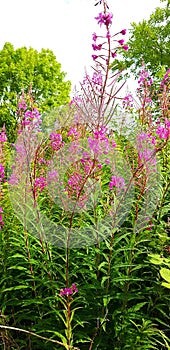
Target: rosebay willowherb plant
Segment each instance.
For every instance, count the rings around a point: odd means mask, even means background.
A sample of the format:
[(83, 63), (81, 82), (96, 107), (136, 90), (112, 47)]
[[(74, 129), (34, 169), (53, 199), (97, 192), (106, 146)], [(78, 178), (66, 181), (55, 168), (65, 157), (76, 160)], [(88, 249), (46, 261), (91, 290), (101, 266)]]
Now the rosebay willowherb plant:
[[(151, 81), (143, 66), (139, 80), (138, 90), (140, 105), (135, 112), (131, 93), (120, 99), (119, 92), (123, 84), (118, 85), (117, 81), (121, 73), (114, 68), (114, 59), (120, 50), (128, 50), (127, 46), (124, 42), (125, 28), (113, 36), (111, 31), (113, 16), (105, 0), (100, 0), (95, 4), (97, 9), (101, 6), (101, 10), (95, 19), (99, 25), (99, 33), (92, 33), (93, 71), (92, 75), (86, 73), (81, 89), (70, 102), (64, 121), (57, 119), (54, 128), (46, 132), (31, 92), (26, 96), (22, 94), (18, 104), (18, 138), (11, 151), (11, 157), (2, 147), (1, 180), (5, 177), (4, 165), (6, 160), (8, 182), (3, 183), (2, 201), (3, 221), (1, 233), (1, 275), (1, 336), (3, 348), (16, 349), (108, 349), (168, 349), (168, 319), (169, 298), (167, 290), (162, 287), (158, 271), (149, 264), (148, 253), (161, 253), (168, 241), (167, 233), (162, 239), (162, 208), (167, 215), (164, 203), (168, 195), (169, 138), (170, 134), (168, 94), (168, 78), (164, 79), (159, 92), (159, 119), (155, 119), (155, 106), (150, 93)], [(117, 103), (122, 106), (121, 113), (135, 115), (134, 129), (127, 133), (121, 127), (115, 132), (112, 127)], [(1, 134), (1, 145), (6, 142), (4, 130)]]

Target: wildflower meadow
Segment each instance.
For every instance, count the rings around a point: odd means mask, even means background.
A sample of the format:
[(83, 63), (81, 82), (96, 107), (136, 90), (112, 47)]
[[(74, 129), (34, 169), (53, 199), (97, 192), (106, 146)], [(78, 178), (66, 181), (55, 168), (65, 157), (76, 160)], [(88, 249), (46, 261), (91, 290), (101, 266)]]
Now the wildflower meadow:
[(123, 69), (117, 63), (123, 52), (128, 50), (126, 39), (126, 29), (120, 28), (119, 33), (113, 33), (114, 19), (107, 2), (101, 0), (95, 3), (96, 15), (94, 20), (98, 25), (98, 32), (92, 34), (92, 69), (86, 72), (80, 86), (68, 104), (58, 107), (53, 112), (46, 114), (40, 113), (40, 104), (36, 100), (31, 82), (28, 92), (22, 91), (18, 97), (16, 117), (17, 121), (17, 134), (13, 144), (8, 140), (5, 123), (0, 132), (0, 332), (0, 347), (5, 350), (51, 350), (55, 349), (92, 350), (131, 350), (170, 349), (170, 217), (170, 69), (164, 73), (161, 79), (152, 78), (143, 61), (141, 66), (136, 93), (125, 92), (125, 82)]

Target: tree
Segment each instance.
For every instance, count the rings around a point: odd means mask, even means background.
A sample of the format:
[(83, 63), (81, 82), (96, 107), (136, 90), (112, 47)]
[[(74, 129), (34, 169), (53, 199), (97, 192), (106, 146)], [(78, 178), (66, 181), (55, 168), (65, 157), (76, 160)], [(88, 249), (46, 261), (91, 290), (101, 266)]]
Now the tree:
[[(170, 1), (167, 0), (167, 5), (163, 8), (156, 8), (155, 12), (151, 15), (148, 21), (144, 20), (138, 23), (132, 23), (131, 35), (128, 43), (129, 47), (129, 51), (123, 52), (123, 61), (127, 68), (131, 68), (129, 70), (137, 76), (143, 59), (152, 76), (153, 75), (157, 75), (161, 69), (163, 72), (170, 67), (170, 20), (169, 22), (170, 14)], [(165, 0), (162, 0), (163, 3)]]
[(71, 88), (71, 81), (64, 81), (66, 74), (61, 71), (61, 64), (57, 62), (54, 53), (48, 49), (43, 49), (39, 52), (32, 48), (27, 49), (26, 47), (19, 48), (15, 50), (11, 43), (6, 43), (0, 53), (0, 129), (5, 124), (10, 141), (13, 140), (17, 123), (16, 114), (18, 99), (22, 92), (28, 93), (31, 84), (33, 94), (41, 112), (47, 112), (56, 107), (61, 106), (69, 102), (69, 96)]

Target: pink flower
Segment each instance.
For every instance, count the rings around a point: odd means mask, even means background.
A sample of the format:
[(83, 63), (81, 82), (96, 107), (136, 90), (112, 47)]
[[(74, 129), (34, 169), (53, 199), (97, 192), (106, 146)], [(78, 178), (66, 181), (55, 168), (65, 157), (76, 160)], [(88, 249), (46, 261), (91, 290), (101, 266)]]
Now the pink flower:
[(112, 147), (115, 148), (117, 146), (115, 141), (113, 139), (112, 141)]
[(73, 294), (73, 292), (71, 288), (63, 288), (65, 289), (60, 289), (60, 296), (65, 296), (65, 294), (68, 298), (68, 296)]
[(18, 185), (18, 178), (17, 178), (15, 173), (12, 173), (8, 182), (10, 185)]
[(96, 42), (97, 38), (97, 37), (96, 33), (93, 33), (92, 36), (93, 41)]
[(117, 57), (117, 53), (115, 52), (113, 53), (111, 53), (112, 58), (113, 58)]
[(0, 166), (0, 180), (1, 182), (4, 177), (5, 175), (5, 170), (3, 165), (1, 163)]
[(37, 191), (37, 189), (39, 189), (41, 193), (46, 186), (47, 186), (46, 179), (44, 177), (40, 176), (39, 178), (36, 178), (34, 185)]
[(97, 55), (92, 55), (93, 60), (95, 60), (99, 57)]
[(72, 288), (66, 288), (60, 289), (60, 294), (59, 292), (60, 296), (67, 296), (67, 297), (73, 294), (74, 293), (78, 292), (78, 290), (76, 286), (77, 285), (73, 283), (71, 287)]
[(92, 44), (92, 47), (94, 51), (97, 51), (102, 49), (102, 44), (96, 45), (97, 44)]
[(71, 127), (70, 128), (68, 132), (67, 136), (71, 136), (72, 134), (76, 139), (78, 137), (78, 133), (75, 128)]
[(100, 73), (94, 72), (93, 75), (92, 80), (95, 85), (102, 85), (102, 75)]
[(166, 117), (165, 120), (165, 124), (167, 128), (170, 128), (170, 119), (169, 121)]
[(100, 24), (100, 27), (103, 23), (107, 28), (111, 23), (112, 25), (112, 22), (113, 14), (111, 13), (106, 14), (101, 12), (102, 13), (99, 13), (98, 17), (95, 17), (96, 20), (98, 20), (98, 24)]
[(118, 39), (118, 43), (121, 45), (123, 45), (124, 41), (123, 39), (119, 40)]
[(47, 175), (48, 177), (48, 181), (50, 182), (54, 182), (52, 181), (58, 182), (59, 176), (56, 170), (52, 169), (54, 170), (49, 171)]
[(73, 283), (71, 288), (73, 292), (78, 292), (78, 290), (75, 283)]
[(126, 29), (123, 29), (119, 32), (123, 35), (127, 34), (126, 33)]
[(123, 102), (123, 106), (124, 108), (133, 107), (133, 104), (134, 100), (132, 95), (130, 94), (128, 94), (128, 95), (124, 97)]
[(106, 38), (109, 39), (111, 38), (110, 32), (108, 31), (107, 30)]
[(27, 106), (25, 101), (23, 98), (18, 104), (18, 109), (20, 110), (24, 110), (22, 111), (26, 110)]
[(163, 126), (158, 126), (156, 130), (156, 134), (158, 135), (160, 139), (168, 139), (168, 138), (170, 135), (170, 128), (166, 128)]
[(6, 142), (7, 141), (7, 137), (5, 133), (6, 132), (1, 131), (3, 132), (0, 132), (0, 142)]
[(121, 47), (126, 51), (130, 48), (126, 45), (125, 45)]
[(60, 134), (58, 134), (54, 132), (50, 134), (50, 139), (52, 142), (51, 141), (51, 146), (53, 150), (59, 150), (64, 144), (64, 142), (62, 142), (62, 135)]
[(121, 177), (112, 176), (111, 178), (111, 182), (109, 184), (110, 189), (112, 190), (113, 187), (119, 188), (120, 189), (125, 187), (125, 182), (123, 178)]

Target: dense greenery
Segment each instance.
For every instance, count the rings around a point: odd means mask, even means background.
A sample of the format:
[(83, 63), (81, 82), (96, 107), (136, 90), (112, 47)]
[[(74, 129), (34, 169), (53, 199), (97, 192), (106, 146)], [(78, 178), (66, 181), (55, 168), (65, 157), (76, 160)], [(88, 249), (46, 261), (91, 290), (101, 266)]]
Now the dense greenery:
[(153, 12), (148, 20), (144, 20), (138, 23), (132, 23), (130, 31), (130, 38), (128, 42), (129, 47), (128, 51), (124, 52), (124, 57), (123, 62), (126, 67), (130, 68), (131, 72), (137, 76), (139, 72), (139, 68), (143, 59), (147, 67), (152, 74), (152, 75), (161, 74), (162, 68), (167, 69), (170, 67), (170, 4), (169, 0), (167, 0), (163, 8), (158, 8)]
[(61, 71), (61, 64), (57, 62), (54, 53), (48, 49), (43, 49), (39, 52), (32, 48), (27, 49), (26, 47), (15, 49), (11, 43), (5, 43), (3, 48), (0, 52), (0, 126), (1, 128), (5, 122), (7, 133), (11, 140), (14, 139), (15, 132), (17, 123), (16, 114), (18, 99), (23, 90), (26, 94), (31, 87), (36, 101), (41, 112), (48, 112), (53, 108), (64, 105), (69, 102), (69, 98), (71, 86), (70, 82), (64, 80), (66, 74)]
[[(107, 30), (104, 38), (93, 34), (94, 62), (94, 72), (91, 76), (86, 74), (79, 92), (62, 111), (53, 111), (41, 122), (44, 99), (38, 111), (36, 97), (41, 103), (41, 96), (37, 96), (33, 88), (18, 98), (17, 117), (17, 138), (14, 145), (7, 140), (4, 128), (0, 134), (0, 323), (0, 347), (7, 350), (53, 350), (57, 349), (88, 350), (170, 350), (170, 305), (169, 301), (170, 277), (169, 233), (170, 189), (170, 77), (169, 70), (158, 84), (156, 104), (152, 97), (152, 80), (144, 66), (139, 74), (138, 106), (130, 94), (121, 99), (118, 94), (121, 87), (119, 77), (122, 71), (113, 73), (115, 42), (108, 33), (111, 29), (112, 15), (103, 0), (97, 2), (97, 6), (104, 5), (96, 20)], [(105, 43), (101, 53), (100, 41)], [(103, 58), (107, 51), (107, 58), (104, 65)], [(117, 114), (121, 115), (119, 122), (115, 119)], [(124, 29), (117, 35), (125, 35)]]

